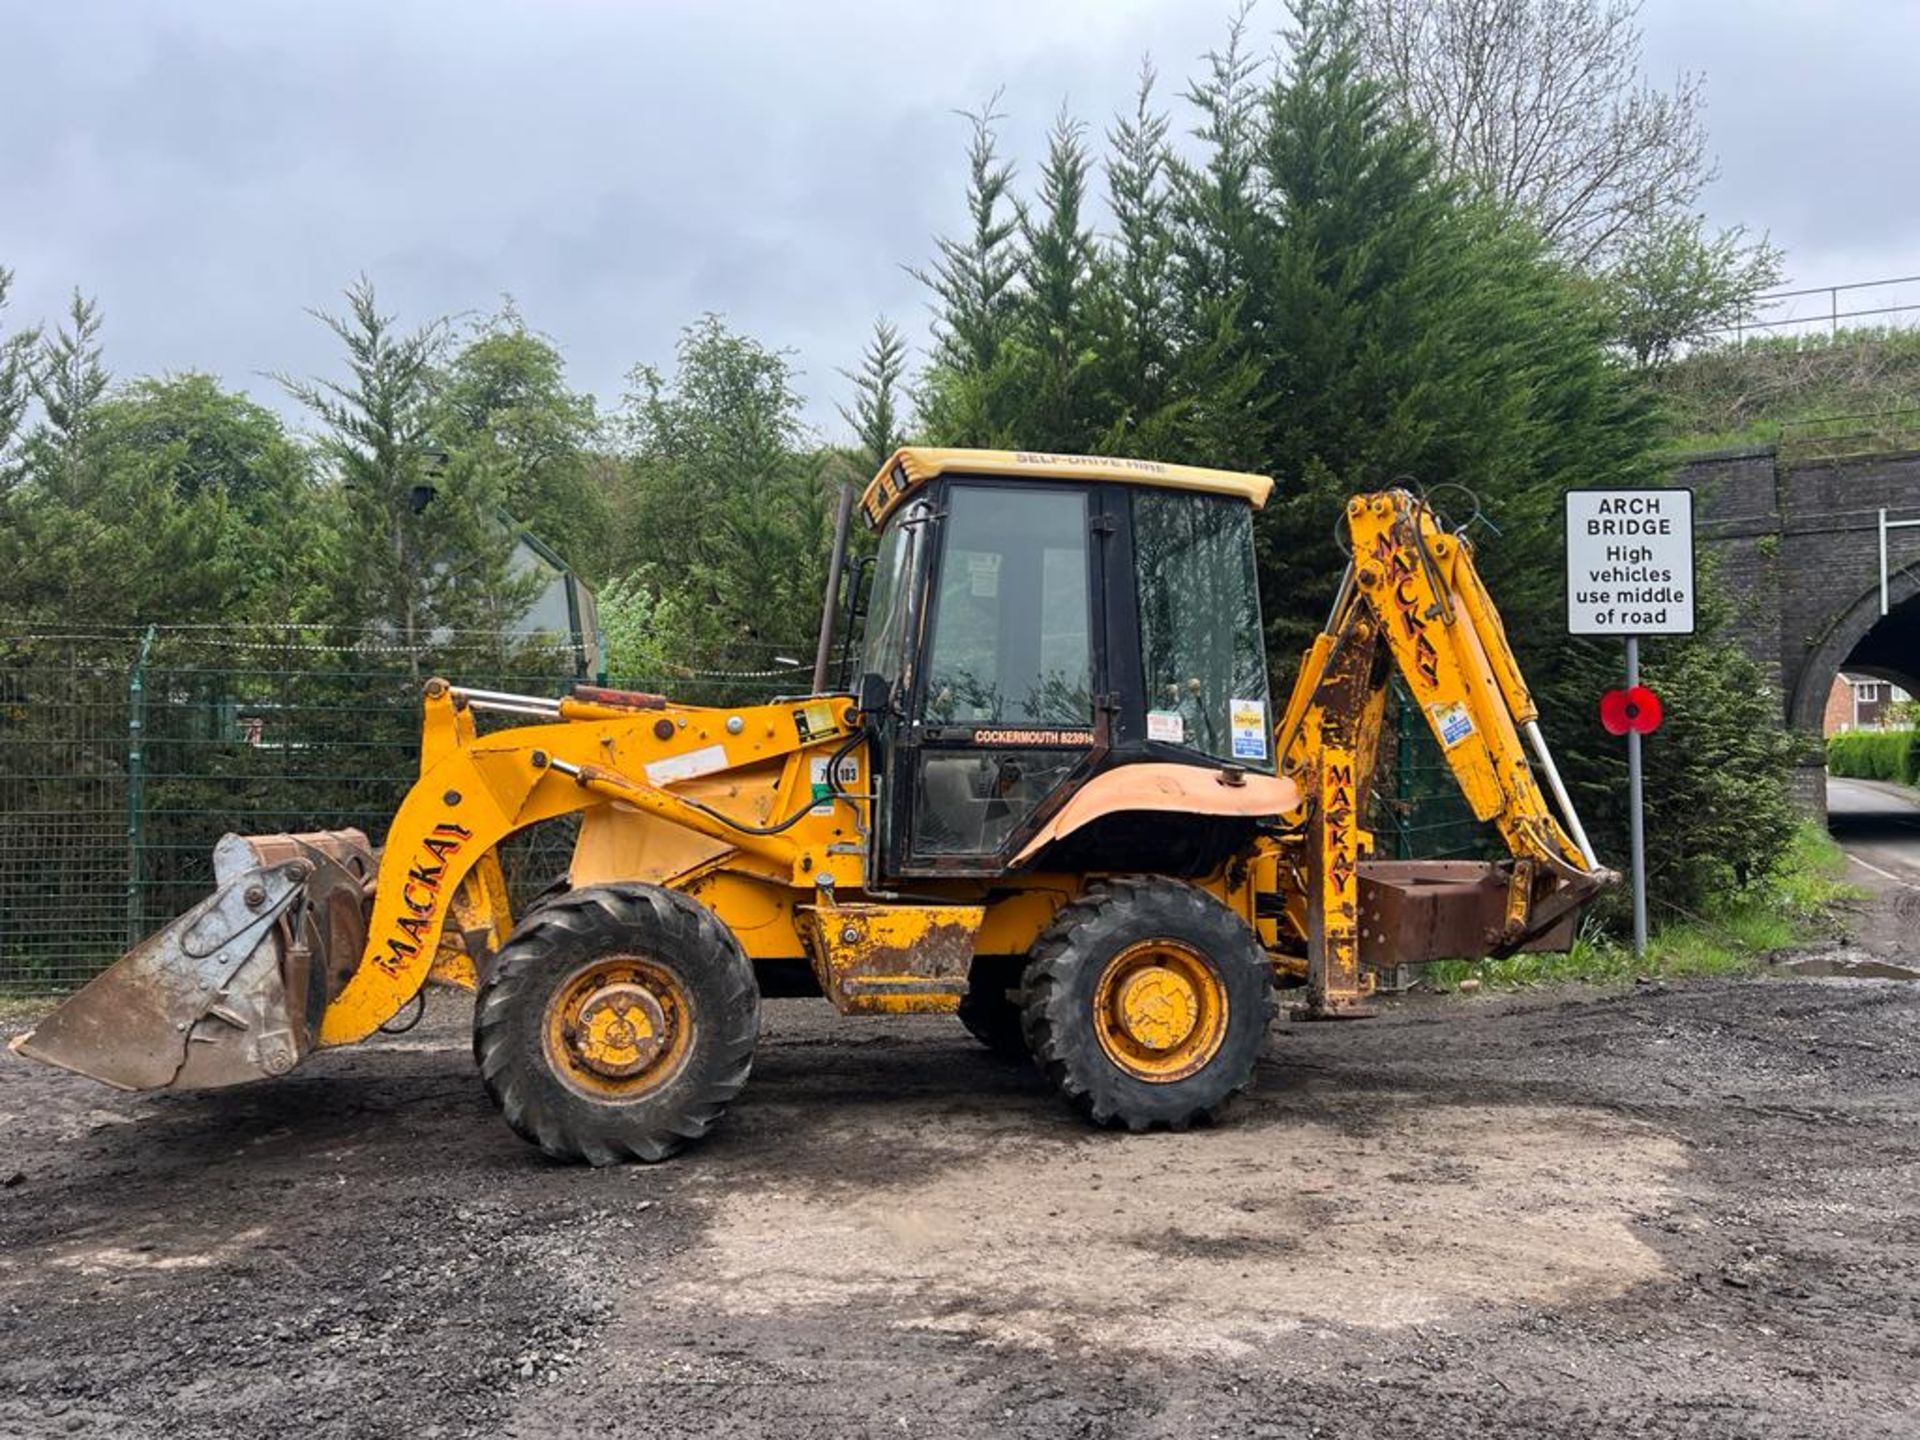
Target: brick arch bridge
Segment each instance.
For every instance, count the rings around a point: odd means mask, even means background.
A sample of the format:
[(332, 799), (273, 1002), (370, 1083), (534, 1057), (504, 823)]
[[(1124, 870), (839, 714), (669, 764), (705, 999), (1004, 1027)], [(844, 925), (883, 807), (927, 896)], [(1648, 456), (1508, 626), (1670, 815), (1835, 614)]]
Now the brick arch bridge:
[(1920, 528), (1894, 529), (1888, 533), (1888, 613), (1881, 614), (1878, 512), (1884, 507), (1890, 520), (1920, 520), (1920, 450), (1825, 458), (1797, 458), (1767, 446), (1690, 456), (1677, 470), (1675, 481), (1695, 489), (1699, 548), (1717, 555), (1719, 577), (1739, 608), (1732, 637), (1761, 664), (1780, 699), (1782, 724), (1807, 738), (1797, 791), (1809, 808), (1824, 812), (1824, 753), (1817, 740), (1832, 678), (1843, 668), (1885, 678), (1920, 696)]

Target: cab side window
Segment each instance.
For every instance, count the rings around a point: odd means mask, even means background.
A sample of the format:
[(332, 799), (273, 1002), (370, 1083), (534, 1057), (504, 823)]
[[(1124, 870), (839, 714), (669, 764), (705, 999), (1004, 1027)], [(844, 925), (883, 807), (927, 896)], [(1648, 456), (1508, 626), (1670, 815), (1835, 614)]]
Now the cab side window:
[(1212, 495), (1141, 490), (1133, 495), (1139, 617), (1149, 739), (1183, 746), (1231, 763), (1267, 768), (1272, 764), (1268, 687), (1250, 509), (1242, 502)]

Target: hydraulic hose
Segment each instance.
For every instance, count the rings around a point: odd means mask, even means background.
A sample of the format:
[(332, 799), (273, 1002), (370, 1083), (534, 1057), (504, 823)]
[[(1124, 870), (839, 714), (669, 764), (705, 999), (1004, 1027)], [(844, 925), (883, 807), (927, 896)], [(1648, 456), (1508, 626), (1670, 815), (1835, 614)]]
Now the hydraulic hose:
[[(690, 798), (681, 796), (683, 803), (743, 834), (763, 837), (776, 836), (792, 828), (811, 811), (811, 803), (777, 824), (769, 827), (759, 827), (748, 825)], [(855, 730), (833, 754), (827, 765), (827, 782), (835, 799), (852, 799), (839, 789), (836, 773), (839, 763), (864, 737), (864, 730)]]

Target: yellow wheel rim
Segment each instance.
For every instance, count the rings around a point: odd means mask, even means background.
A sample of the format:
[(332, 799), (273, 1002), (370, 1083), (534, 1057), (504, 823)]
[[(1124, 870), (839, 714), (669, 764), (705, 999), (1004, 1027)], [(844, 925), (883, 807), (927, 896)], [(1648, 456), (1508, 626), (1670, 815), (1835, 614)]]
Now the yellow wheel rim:
[(1215, 1057), (1225, 1038), (1229, 999), (1218, 975), (1200, 951), (1177, 940), (1150, 940), (1129, 947), (1111, 960), (1101, 975), (1094, 999), (1095, 1028), (1102, 1050), (1112, 1062), (1128, 1074), (1150, 1082), (1173, 1082), (1199, 1071)]
[(544, 1036), (547, 1058), (554, 1072), (571, 1087), (593, 1098), (631, 1101), (655, 1090), (680, 1069), (694, 1032), (691, 1004), (680, 979), (670, 970), (645, 956), (620, 955), (603, 958), (577, 968), (555, 989), (546, 1006)]

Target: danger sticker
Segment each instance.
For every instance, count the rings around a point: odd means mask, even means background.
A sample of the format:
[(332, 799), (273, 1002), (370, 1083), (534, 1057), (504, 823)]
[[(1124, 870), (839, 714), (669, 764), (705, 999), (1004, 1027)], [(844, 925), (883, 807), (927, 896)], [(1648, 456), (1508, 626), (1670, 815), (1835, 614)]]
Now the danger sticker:
[(1232, 699), (1229, 704), (1232, 756), (1236, 759), (1264, 760), (1268, 757), (1267, 718), (1266, 705), (1264, 699)]
[(1442, 707), (1436, 707), (1434, 713), (1436, 731), (1444, 747), (1450, 750), (1474, 733), (1474, 726), (1464, 706), (1457, 701)]
[(1150, 741), (1179, 744), (1185, 742), (1184, 719), (1178, 712), (1164, 711), (1149, 711), (1147, 715), (1147, 734)]

